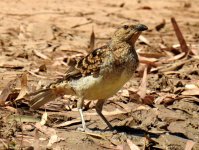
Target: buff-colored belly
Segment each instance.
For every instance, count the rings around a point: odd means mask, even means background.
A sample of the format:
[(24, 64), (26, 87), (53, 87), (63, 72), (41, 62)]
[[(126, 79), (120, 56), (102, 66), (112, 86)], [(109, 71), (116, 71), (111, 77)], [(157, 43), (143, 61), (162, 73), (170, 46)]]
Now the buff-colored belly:
[(106, 76), (106, 78), (99, 76), (96, 78), (92, 76), (88, 76), (75, 81), (71, 81), (70, 84), (73, 88), (78, 96), (82, 97), (86, 99), (94, 100), (99, 99), (106, 99), (114, 95), (117, 91), (121, 89), (126, 82), (131, 78), (131, 74), (129, 74), (125, 71), (124, 71), (120, 74), (113, 74), (109, 76)]

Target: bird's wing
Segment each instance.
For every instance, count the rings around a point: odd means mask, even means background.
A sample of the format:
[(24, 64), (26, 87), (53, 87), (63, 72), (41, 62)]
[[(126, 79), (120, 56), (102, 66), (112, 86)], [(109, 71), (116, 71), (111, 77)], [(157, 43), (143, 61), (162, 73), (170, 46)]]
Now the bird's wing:
[(105, 60), (104, 58), (106, 57), (108, 51), (110, 51), (109, 47), (106, 45), (94, 50), (86, 56), (80, 59), (72, 66), (66, 71), (66, 74), (64, 78), (58, 80), (57, 82), (61, 82), (65, 80), (76, 79), (86, 76), (91, 75), (97, 75), (99, 73), (101, 65), (102, 65)]

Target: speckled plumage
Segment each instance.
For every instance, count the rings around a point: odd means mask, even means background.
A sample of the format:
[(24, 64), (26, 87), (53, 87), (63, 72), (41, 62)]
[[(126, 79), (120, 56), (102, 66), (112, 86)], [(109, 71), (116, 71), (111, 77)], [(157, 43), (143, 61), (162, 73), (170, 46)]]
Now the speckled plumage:
[[(80, 99), (78, 102), (78, 108), (82, 109), (84, 99), (94, 100), (98, 100), (96, 107), (98, 113), (107, 124), (111, 128), (112, 127), (106, 119), (101, 112), (104, 100), (110, 97), (116, 93), (126, 82), (130, 80), (139, 63), (137, 54), (134, 48), (134, 45), (141, 32), (148, 29), (145, 25), (140, 24), (138, 25), (125, 25), (119, 28), (114, 34), (108, 44), (100, 48), (94, 50), (89, 54), (80, 60), (73, 66), (67, 71), (66, 75), (63, 79), (51, 84), (45, 89), (40, 92), (32, 93), (33, 97), (30, 103), (31, 107), (35, 109), (38, 108), (49, 101), (54, 99), (59, 96), (66, 94), (73, 95), (77, 95)], [(80, 114), (82, 119), (83, 129), (85, 126), (83, 116), (80, 111)]]

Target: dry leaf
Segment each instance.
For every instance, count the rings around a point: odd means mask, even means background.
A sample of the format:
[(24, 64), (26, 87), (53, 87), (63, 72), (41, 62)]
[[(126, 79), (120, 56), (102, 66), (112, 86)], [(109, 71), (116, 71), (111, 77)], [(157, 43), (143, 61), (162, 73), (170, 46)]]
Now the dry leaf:
[(23, 98), (28, 92), (27, 79), (27, 73), (23, 73), (22, 77), (21, 78), (21, 89), (17, 98), (16, 99), (16, 100), (19, 99)]
[(36, 150), (40, 150), (39, 141), (39, 133), (38, 129), (35, 129), (34, 137), (34, 141), (33, 146), (35, 150), (38, 149)]
[(41, 126), (45, 125), (47, 120), (47, 116), (48, 116), (47, 112), (44, 112), (43, 114), (40, 122)]
[(173, 26), (175, 32), (179, 42), (183, 53), (184, 51), (186, 55), (189, 53), (189, 49), (184, 38), (180, 29), (175, 19), (175, 18), (172, 17), (171, 20), (171, 22)]
[(131, 150), (140, 150), (140, 148), (131, 141), (132, 140), (127, 139), (127, 143), (129, 146)]
[(93, 27), (92, 28), (92, 32), (90, 38), (90, 43), (88, 53), (92, 52), (94, 50), (95, 46), (95, 35)]
[(51, 59), (47, 56), (43, 54), (35, 49), (33, 51), (35, 54), (36, 55), (41, 58), (46, 60), (50, 60)]
[(166, 22), (164, 18), (163, 21), (154, 28), (158, 31), (160, 31), (163, 27), (164, 29), (164, 27), (166, 24)]
[(145, 67), (143, 76), (140, 87), (139, 88), (137, 93), (142, 99), (146, 96), (147, 84), (147, 67)]
[(67, 126), (73, 125), (71, 124), (81, 123), (81, 119), (72, 119), (74, 120), (64, 122), (57, 125), (52, 126), (54, 127), (58, 127), (56, 128)]
[(192, 96), (196, 95), (199, 95), (199, 88), (196, 89), (186, 90), (181, 93), (183, 95), (194, 95)]
[(196, 142), (189, 140), (188, 140), (185, 147), (185, 150), (192, 150), (192, 149), (194, 145), (195, 143), (196, 145)]
[(0, 105), (3, 105), (1, 106), (5, 105), (5, 102), (8, 97), (11, 93), (11, 86), (13, 85), (14, 81), (13, 79), (12, 81), (10, 81), (7, 85), (2, 91), (0, 95)]
[(145, 45), (150, 45), (150, 43), (148, 39), (145, 39), (147, 38), (142, 35), (140, 35), (139, 38), (140, 42), (147, 44)]
[(56, 134), (51, 136), (47, 145), (48, 148), (52, 147), (53, 144), (60, 141), (61, 140)]
[[(119, 109), (116, 108), (115, 110), (111, 111), (107, 111), (103, 110), (102, 113), (106, 116), (112, 116), (120, 114), (124, 114), (129, 113), (127, 111), (123, 111)], [(99, 114), (96, 113), (86, 113), (85, 111), (84, 115), (87, 116), (94, 116)], [(129, 111), (130, 111), (130, 110), (129, 109)]]
[(107, 138), (103, 135), (91, 132), (86, 132), (88, 131), (84, 132), (82, 132), (93, 137), (98, 138), (105, 139)]

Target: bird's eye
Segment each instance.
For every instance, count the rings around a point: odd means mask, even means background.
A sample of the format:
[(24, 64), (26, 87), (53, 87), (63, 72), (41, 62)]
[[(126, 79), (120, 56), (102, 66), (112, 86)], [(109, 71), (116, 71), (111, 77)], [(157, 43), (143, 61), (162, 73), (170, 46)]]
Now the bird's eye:
[(124, 25), (123, 27), (126, 31), (129, 27), (128, 25)]

